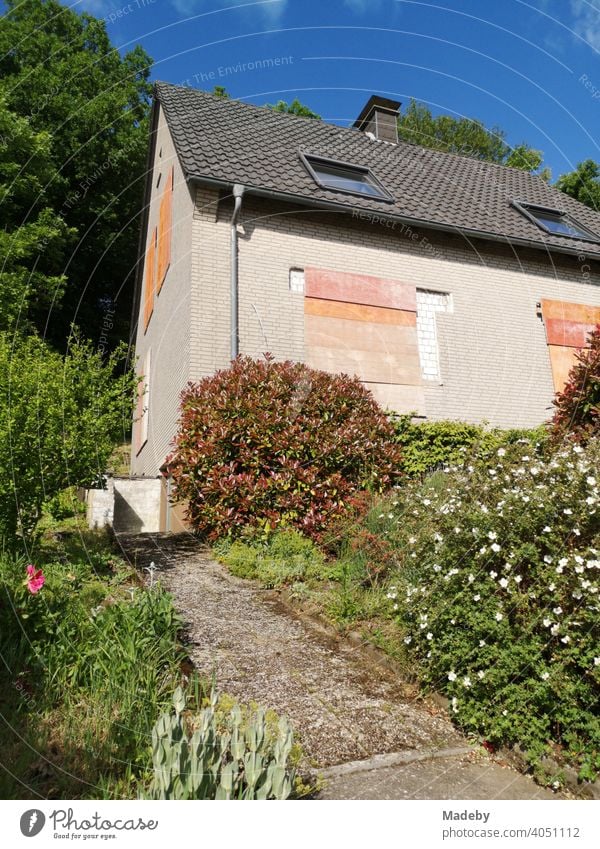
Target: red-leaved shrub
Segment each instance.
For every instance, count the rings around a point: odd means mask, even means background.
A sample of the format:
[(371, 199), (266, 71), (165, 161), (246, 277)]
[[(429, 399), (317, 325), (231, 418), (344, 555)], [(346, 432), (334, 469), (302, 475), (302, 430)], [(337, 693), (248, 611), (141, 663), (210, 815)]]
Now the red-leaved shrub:
[(182, 394), (180, 422), (174, 450), (167, 463), (173, 478), (175, 499), (187, 502), (187, 518), (193, 528), (213, 539), (229, 534), (236, 536), (245, 526), (270, 529), (280, 526), (294, 526), (318, 541), (359, 490), (384, 491), (396, 477), (400, 456), (388, 418), (357, 378), (317, 371), (297, 362), (276, 362), (268, 354), (261, 360), (239, 356), (230, 367), (187, 387)]
[(557, 440), (569, 437), (579, 442), (586, 442), (591, 436), (600, 434), (600, 324), (589, 336), (589, 346), (577, 353), (575, 363), (571, 369), (567, 383), (562, 392), (557, 395), (554, 401), (555, 411), (551, 424), (551, 431), (554, 439)]

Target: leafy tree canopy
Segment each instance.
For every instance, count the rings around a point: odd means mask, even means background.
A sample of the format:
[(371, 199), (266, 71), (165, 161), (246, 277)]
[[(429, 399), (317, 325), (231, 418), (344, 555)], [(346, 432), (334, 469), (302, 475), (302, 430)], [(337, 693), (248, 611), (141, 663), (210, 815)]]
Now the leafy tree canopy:
[(267, 108), (277, 112), (279, 112), (313, 118), (320, 119), (321, 117), (307, 106), (303, 104), (296, 98), (290, 103), (283, 100), (278, 101), (276, 104), (266, 104)]
[(589, 159), (578, 164), (575, 170), (559, 177), (555, 185), (561, 191), (600, 213), (600, 165), (593, 160)]
[(549, 179), (550, 174), (547, 168), (540, 171), (544, 154), (523, 143), (513, 148), (506, 142), (506, 133), (497, 126), (486, 128), (479, 120), (441, 115), (434, 117), (427, 106), (412, 99), (407, 107), (401, 114), (398, 121), (399, 136), (402, 140), (437, 150), (471, 156), (475, 158), (538, 173), (545, 179)]
[(70, 323), (75, 319), (86, 336), (97, 337), (102, 306), (118, 301), (114, 323), (118, 336), (127, 336), (133, 275), (137, 258), (137, 239), (148, 137), (147, 120), (151, 88), (148, 82), (150, 59), (139, 45), (122, 57), (109, 41), (104, 22), (86, 13), (80, 14), (54, 0), (6, 0), (7, 11), (0, 21), (0, 87), (9, 110), (28, 121), (32, 131), (43, 135), (47, 173), (39, 176), (38, 187), (47, 208), (77, 232), (78, 238), (71, 246), (65, 267), (66, 283), (62, 309), (53, 312), (48, 321), (48, 332), (55, 343), (60, 345), (68, 335)]

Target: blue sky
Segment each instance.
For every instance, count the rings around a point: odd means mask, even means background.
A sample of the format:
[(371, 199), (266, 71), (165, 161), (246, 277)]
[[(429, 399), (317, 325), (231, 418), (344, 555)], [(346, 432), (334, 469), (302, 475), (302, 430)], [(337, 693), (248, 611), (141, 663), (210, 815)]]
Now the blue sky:
[[(209, 89), (215, 84), (225, 85), (233, 97), (259, 104), (297, 97), (329, 121), (351, 124), (370, 93), (378, 93), (406, 102), (413, 97), (428, 104), (433, 111), (478, 118), (506, 129), (511, 145), (524, 140), (545, 152), (545, 160), (556, 177), (587, 157), (600, 161), (600, 0), (441, 0), (432, 3), (413, 0), (129, 0), (82, 0), (71, 5), (105, 18), (113, 42), (123, 50), (140, 42), (155, 61), (152, 78)], [(243, 66), (265, 59), (280, 60), (271, 67), (248, 69)]]

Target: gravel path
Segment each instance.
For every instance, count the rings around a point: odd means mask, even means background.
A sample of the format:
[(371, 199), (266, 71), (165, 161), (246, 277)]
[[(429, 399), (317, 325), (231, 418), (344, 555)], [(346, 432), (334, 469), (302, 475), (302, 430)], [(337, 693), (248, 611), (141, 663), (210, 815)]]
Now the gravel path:
[(475, 754), (464, 737), (456, 731), (443, 711), (419, 698), (414, 688), (404, 685), (385, 663), (377, 663), (376, 654), (332, 636), (313, 622), (301, 619), (278, 601), (275, 595), (253, 583), (236, 578), (212, 558), (208, 550), (188, 535), (117, 536), (123, 553), (140, 571), (154, 561), (160, 581), (174, 596), (175, 604), (185, 621), (189, 653), (196, 670), (209, 676), (215, 673), (219, 689), (245, 702), (253, 700), (289, 717), (311, 765), (328, 779), (323, 798), (460, 798), (554, 798), (551, 792), (535, 785), (531, 779)]

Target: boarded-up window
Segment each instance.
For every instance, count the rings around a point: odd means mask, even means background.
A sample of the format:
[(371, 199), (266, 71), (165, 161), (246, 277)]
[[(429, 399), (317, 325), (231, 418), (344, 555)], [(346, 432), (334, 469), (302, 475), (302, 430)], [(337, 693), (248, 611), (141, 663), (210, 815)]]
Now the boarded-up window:
[(171, 257), (172, 208), (173, 188), (173, 168), (170, 168), (164, 188), (159, 213), (158, 242), (158, 261), (157, 284), (157, 294), (160, 292), (170, 265)]
[(146, 254), (145, 267), (144, 306), (144, 330), (146, 330), (153, 312), (154, 304), (155, 270), (157, 232), (156, 227), (152, 233)]
[(305, 358), (309, 366), (326, 371), (358, 376), (382, 406), (401, 412), (424, 412), (424, 400), (416, 328), (416, 286), (395, 280), (313, 268), (305, 268)]
[(149, 388), (151, 361), (151, 351), (148, 350), (145, 356), (142, 370), (137, 388), (137, 396), (135, 418), (135, 433), (134, 448), (136, 455), (141, 451), (148, 439), (148, 428), (149, 406), (150, 399)]
[(540, 302), (546, 334), (555, 392), (561, 392), (567, 381), (570, 369), (574, 365), (577, 351), (587, 346), (589, 335), (600, 322), (600, 307), (589, 306), (576, 303), (544, 299)]

